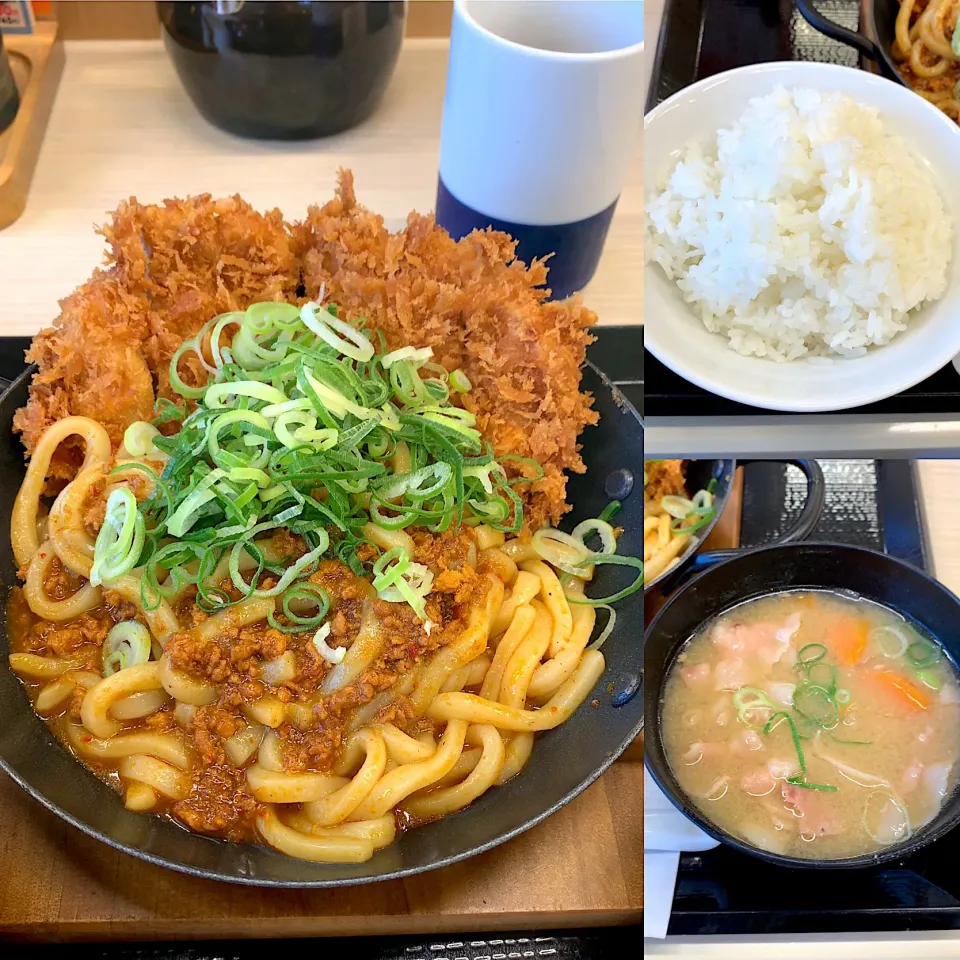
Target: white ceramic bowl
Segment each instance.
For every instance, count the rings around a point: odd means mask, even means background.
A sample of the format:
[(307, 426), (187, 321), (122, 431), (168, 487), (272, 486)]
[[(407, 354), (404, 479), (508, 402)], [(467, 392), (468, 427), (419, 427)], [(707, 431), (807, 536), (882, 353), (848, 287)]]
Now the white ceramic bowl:
[(956, 171), (960, 170), (960, 128), (924, 99), (898, 84), (858, 69), (808, 62), (778, 62), (738, 68), (691, 85), (645, 115), (645, 189), (648, 195), (677, 160), (687, 142), (708, 140), (719, 127), (730, 125), (743, 113), (749, 99), (768, 94), (778, 85), (840, 91), (879, 111), (889, 132), (900, 134), (928, 168), (954, 221), (953, 257), (946, 292), (940, 300), (914, 311), (909, 328), (887, 346), (873, 349), (863, 358), (813, 363), (803, 360), (781, 363), (734, 353), (723, 336), (709, 333), (659, 266), (651, 263), (645, 267), (645, 346), (664, 364), (688, 380), (723, 397), (766, 409), (805, 412), (838, 410), (870, 403), (896, 394), (933, 374), (960, 352), (960, 192)]

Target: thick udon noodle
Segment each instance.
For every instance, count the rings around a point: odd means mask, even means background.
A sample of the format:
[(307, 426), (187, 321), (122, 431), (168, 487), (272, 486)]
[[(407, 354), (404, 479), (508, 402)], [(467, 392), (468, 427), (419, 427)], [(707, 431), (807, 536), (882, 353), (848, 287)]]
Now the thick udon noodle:
[(713, 488), (697, 491), (691, 500), (686, 495), (686, 460), (649, 460), (644, 463), (644, 581), (649, 584), (675, 567), (696, 534), (710, 523), (715, 515)]
[[(292, 695), (296, 658), (289, 652), (263, 664), (256, 694), (242, 704), (243, 722), (223, 741), (223, 751), (256, 807), (255, 830), (260, 839), (289, 856), (324, 862), (362, 862), (395, 839), (397, 829), (453, 813), (517, 774), (530, 757), (536, 733), (563, 724), (593, 689), (605, 669), (603, 654), (588, 648), (595, 621), (595, 609), (567, 601), (582, 595), (583, 579), (562, 588), (555, 572), (525, 543), (481, 525), (469, 533), (468, 555), (481, 579), (451, 638), (373, 695), (361, 697), (347, 719), (342, 748), (327, 771), (290, 770), (284, 760), (278, 729), (285, 724), (309, 729), (330, 699), (364, 683), (390, 640), (371, 603), (364, 603), (361, 626), (341, 661), (328, 669), (314, 696)], [(98, 422), (74, 416), (53, 424), (38, 443), (14, 506), (11, 537), (29, 611), (10, 616), (14, 652), (9, 664), (27, 682), (37, 710), (83, 762), (119, 786), (130, 810), (173, 813), (197, 791), (204, 765), (192, 722), (221, 699), (224, 687), (175, 668), (167, 648), (175, 636), (202, 643), (226, 633), (260, 629), (277, 600), (253, 596), (194, 624), (182, 624), (174, 603), (164, 599), (152, 610), (141, 605), (141, 569), (109, 583), (111, 606), (105, 607), (104, 589), (89, 583), (95, 544), (84, 523), (84, 504), (113, 461), (110, 440)], [(86, 617), (116, 613), (122, 601), (150, 629), (154, 658), (102, 677), (99, 651), (29, 652), (27, 621), (39, 618), (41, 629), (82, 629)], [(43, 518), (40, 503), (51, 458), (61, 441), (76, 435), (86, 444), (82, 469)], [(70, 596), (51, 595), (48, 588), (57, 563), (82, 583)], [(406, 698), (416, 729), (412, 734), (383, 719), (397, 698)], [(414, 549), (408, 532), (372, 531), (384, 548), (398, 544)], [(270, 540), (258, 544), (270, 555)]]
[(960, 19), (960, 0), (926, 0), (926, 4), (911, 0), (901, 0), (895, 27), (895, 41), (890, 52), (902, 65), (899, 70), (912, 89), (931, 102), (955, 121), (960, 123), (960, 51), (955, 38), (960, 27), (956, 25)]
[(935, 817), (956, 781), (960, 744), (960, 690), (955, 669), (939, 646), (899, 616), (875, 603), (827, 592), (809, 591), (778, 594), (742, 603), (710, 623), (684, 646), (670, 673), (664, 693), (661, 728), (666, 755), (677, 781), (698, 810), (718, 827), (765, 850), (790, 856), (830, 860), (870, 853), (901, 841)]

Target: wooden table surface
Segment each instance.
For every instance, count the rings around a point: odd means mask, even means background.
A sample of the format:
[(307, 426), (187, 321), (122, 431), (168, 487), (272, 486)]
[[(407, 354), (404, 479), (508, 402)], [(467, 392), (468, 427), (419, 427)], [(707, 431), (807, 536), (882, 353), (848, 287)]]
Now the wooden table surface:
[[(23, 216), (0, 234), (0, 336), (32, 334), (57, 316), (57, 301), (83, 282), (102, 258), (103, 242), (92, 231), (121, 200), (135, 194), (144, 203), (192, 193), (240, 194), (258, 209), (279, 207), (290, 220), (303, 216), (309, 203), (324, 202), (332, 193), (338, 166), (353, 168), (360, 201), (385, 217), (391, 229), (401, 227), (410, 209), (428, 211), (434, 208), (439, 140), (448, 47), (444, 39), (408, 39), (384, 99), (373, 117), (352, 131), (319, 141), (277, 142), (243, 140), (218, 130), (202, 119), (182, 88), (160, 41), (75, 41), (66, 43), (66, 66)], [(641, 156), (639, 151), (624, 188), (597, 273), (584, 296), (604, 324), (639, 323), (642, 294)]]
[(120, 854), (77, 831), (37, 805), (5, 777), (0, 784), (0, 935), (39, 940), (173, 939), (443, 933), (639, 923), (642, 899), (642, 768), (639, 756), (616, 763), (597, 783), (547, 821), (501, 847), (448, 868), (405, 879), (364, 886), (325, 890), (280, 890), (243, 887), (185, 876)]
[[(327, 891), (278, 891), (235, 886), (179, 875), (110, 850), (49, 815), (3, 777), (0, 786), (0, 933), (35, 939), (179, 938), (482, 931), (639, 922), (642, 899), (642, 749), (637, 745), (592, 787), (545, 823), (497, 849), (453, 867), (401, 881)], [(244, 141), (216, 130), (200, 118), (180, 86), (160, 42), (68, 42), (67, 63), (24, 215), (0, 234), (0, 336), (31, 334), (57, 316), (57, 301), (86, 278), (100, 261), (103, 243), (92, 230), (120, 200), (134, 194), (146, 202), (189, 193), (241, 194), (258, 208), (279, 207), (292, 219), (330, 195), (338, 165), (353, 167), (361, 200), (399, 228), (410, 209), (432, 210), (435, 194), (438, 142), (447, 54), (446, 41), (416, 40), (406, 44), (384, 102), (373, 118), (355, 130), (323, 141), (290, 144)], [(638, 322), (641, 293), (640, 155), (620, 200), (598, 273), (584, 295), (606, 324)]]

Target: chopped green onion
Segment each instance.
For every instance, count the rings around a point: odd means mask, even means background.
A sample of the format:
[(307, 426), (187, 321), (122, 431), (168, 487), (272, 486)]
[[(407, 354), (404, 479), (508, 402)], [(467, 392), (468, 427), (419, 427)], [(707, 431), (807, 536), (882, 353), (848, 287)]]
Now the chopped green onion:
[(576, 566), (594, 555), (585, 545), (582, 540), (574, 536), (552, 528), (543, 528), (533, 535), (531, 545), (540, 557), (557, 569), (574, 577), (583, 576), (583, 571)]
[(394, 363), (399, 360), (410, 360), (422, 362), (430, 359), (433, 355), (432, 347), (418, 348), (407, 346), (391, 352), (383, 356), (381, 360), (382, 365), (386, 368), (390, 367)]
[[(416, 524), (438, 534), (454, 526), (485, 523), (504, 533), (518, 533), (524, 524), (523, 503), (513, 486), (541, 479), (545, 471), (535, 460), (513, 454), (497, 458), (478, 430), (474, 414), (450, 402), (450, 390), (471, 389), (465, 374), (431, 361), (432, 349), (410, 346), (387, 353), (384, 335), (347, 323), (334, 305), (264, 302), (213, 317), (174, 353), (169, 366), (170, 385), (187, 403), (158, 400), (154, 425), (135, 424), (127, 431), (125, 445), (131, 455), (166, 460), (160, 475), (141, 462), (122, 463), (114, 471), (139, 469), (151, 478), (151, 494), (140, 502), (123, 486), (112, 492), (95, 548), (91, 581), (101, 584), (139, 566), (143, 609), (150, 610), (195, 584), (198, 604), (208, 612), (225, 609), (244, 596), (277, 596), (281, 602), (270, 624), (289, 633), (321, 626), (330, 601), (306, 581), (324, 556), (336, 557), (358, 575), (370, 574), (370, 561), (360, 561), (364, 527), (370, 522), (392, 530)], [(393, 602), (406, 602), (423, 618), (433, 574), (408, 558), (386, 560), (374, 573), (380, 594)], [(290, 565), (270, 563), (255, 538), (281, 528), (307, 539), (308, 551)], [(582, 575), (581, 561), (630, 565), (641, 571), (635, 583), (611, 597), (577, 602), (603, 606), (640, 589), (643, 565), (638, 559), (593, 554), (583, 544), (568, 572)], [(612, 512), (580, 529), (580, 538), (599, 531), (605, 552), (617, 548), (607, 521)], [(409, 466), (398, 475), (392, 458), (402, 443), (409, 452)], [(231, 587), (211, 582), (213, 571), (225, 560)], [(156, 427), (174, 423), (178, 432), (162, 437)], [(241, 558), (253, 558), (255, 569), (240, 571)], [(269, 589), (260, 583), (267, 574), (276, 579)], [(326, 530), (336, 530), (332, 544)]]
[(597, 606), (613, 604), (641, 589), (643, 582), (643, 561), (633, 557), (614, 555), (594, 555), (588, 559), (574, 565), (575, 567), (579, 567), (609, 564), (627, 566), (637, 569), (639, 573), (633, 582), (623, 589), (607, 597), (595, 599), (587, 598), (581, 600), (568, 597), (568, 603)]
[(132, 457), (143, 457), (153, 453), (159, 453), (153, 442), (159, 434), (159, 430), (152, 424), (144, 421), (136, 421), (126, 428), (123, 438), (123, 446)]
[(464, 393), (469, 392), (472, 388), (471, 382), (465, 373), (460, 369), (456, 369), (449, 374), (450, 385), (457, 393)]
[(738, 710), (745, 705), (752, 705), (760, 703), (766, 706), (772, 706), (767, 694), (762, 689), (746, 686), (742, 686), (733, 694), (733, 701), (734, 705)]
[(312, 301), (301, 308), (300, 318), (305, 326), (328, 344), (338, 350), (344, 355), (361, 362), (369, 361), (373, 356), (375, 351), (369, 340), (355, 328), (334, 316)]
[(960, 57), (960, 17), (958, 17), (952, 36), (951, 48), (955, 56)]
[(667, 495), (661, 498), (660, 503), (661, 507), (672, 517), (678, 520), (682, 520), (688, 517), (694, 508), (693, 503), (690, 499), (676, 495)]
[(854, 745), (867, 746), (872, 745), (873, 742), (843, 739), (835, 736), (832, 734), (828, 734), (832, 740), (838, 743), (846, 745)]
[(608, 615), (607, 622), (597, 638), (590, 643), (586, 649), (595, 650), (599, 650), (605, 641), (611, 634), (614, 628), (616, 621), (616, 611), (612, 606), (605, 604), (597, 604), (597, 610), (605, 610)]
[[(710, 509), (708, 513), (701, 514), (695, 509), (683, 520), (673, 520), (671, 523), (671, 530), (675, 533), (692, 533), (697, 531), (708, 525), (714, 518), (716, 514), (715, 509)], [(700, 518), (692, 523), (688, 522), (691, 516), (697, 516)]]
[(619, 500), (614, 500), (607, 504), (607, 505), (600, 514), (598, 519), (605, 522), (609, 523), (612, 518), (622, 509), (622, 504)]
[(869, 637), (879, 648), (881, 652), (886, 658), (894, 659), (903, 656), (909, 645), (909, 641), (903, 629), (894, 625), (887, 624), (876, 628), (871, 631)]
[(107, 500), (104, 521), (95, 544), (94, 558), (89, 579), (95, 586), (114, 580), (133, 569), (142, 553), (145, 537), (145, 521), (143, 515), (138, 511), (136, 498), (128, 488), (118, 487), (113, 490)]
[(712, 510), (713, 498), (712, 494), (705, 490), (699, 490), (692, 499), (693, 509), (694, 512), (701, 515), (712, 514)]
[(147, 627), (133, 619), (115, 624), (108, 633), (102, 646), (102, 673), (105, 678), (136, 664), (146, 663), (151, 657), (151, 637)]
[(806, 645), (799, 650), (797, 657), (797, 664), (804, 665), (809, 665), (815, 663), (824, 658), (827, 652), (827, 648), (822, 644), (816, 643), (812, 643)]
[(916, 674), (917, 678), (924, 684), (935, 691), (940, 691), (942, 688), (942, 683), (940, 679), (927, 670), (918, 670)]
[(756, 723), (750, 718), (754, 711), (773, 713), (775, 708), (764, 691), (754, 687), (740, 687), (733, 696), (733, 703), (738, 712), (738, 718), (745, 726), (756, 729), (763, 729), (769, 717), (761, 715)]
[(925, 640), (919, 640), (907, 646), (906, 657), (916, 668), (923, 669), (934, 665), (942, 659), (942, 651), (940, 647)]
[(789, 777), (786, 782), (801, 788), (823, 792), (838, 792), (838, 787), (834, 785), (809, 782), (801, 777)]
[(798, 761), (802, 774), (806, 775), (806, 760), (801, 746), (799, 733), (795, 721), (788, 713), (782, 711), (774, 714), (768, 721), (764, 729), (764, 733), (770, 735), (782, 722), (787, 722), (789, 726), (795, 750), (798, 757)]
[(374, 566), (373, 586), (381, 600), (395, 603), (406, 602), (413, 608), (420, 620), (426, 620), (425, 597), (433, 586), (434, 574), (423, 564), (411, 562), (404, 548), (399, 546), (390, 549), (378, 559)]
[(499, 457), (499, 463), (517, 463), (523, 468), (529, 468), (535, 470), (535, 475), (531, 476), (524, 474), (509, 481), (511, 485), (522, 483), (534, 482), (545, 477), (545, 472), (542, 466), (534, 459), (511, 454), (506, 454)]
[(601, 546), (599, 553), (606, 555), (616, 554), (617, 545), (616, 537), (613, 528), (605, 521), (598, 518), (586, 520), (576, 525), (572, 532), (572, 537), (582, 543), (587, 550), (586, 541), (587, 537), (594, 533), (600, 538)]

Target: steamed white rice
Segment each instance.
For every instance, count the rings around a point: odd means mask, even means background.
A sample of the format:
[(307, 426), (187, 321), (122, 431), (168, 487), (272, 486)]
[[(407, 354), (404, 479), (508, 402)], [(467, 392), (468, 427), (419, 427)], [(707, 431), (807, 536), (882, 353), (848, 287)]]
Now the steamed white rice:
[(662, 266), (710, 331), (724, 335), (737, 353), (782, 361), (811, 356), (860, 356), (870, 347), (887, 344), (911, 323), (913, 309), (944, 294), (954, 228), (930, 174), (901, 137), (888, 133), (875, 110), (858, 104), (849, 96), (806, 89), (777, 89), (771, 95), (754, 99), (733, 127), (722, 129), (706, 144), (691, 144), (646, 205), (645, 258)]

